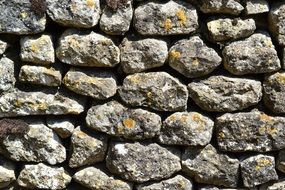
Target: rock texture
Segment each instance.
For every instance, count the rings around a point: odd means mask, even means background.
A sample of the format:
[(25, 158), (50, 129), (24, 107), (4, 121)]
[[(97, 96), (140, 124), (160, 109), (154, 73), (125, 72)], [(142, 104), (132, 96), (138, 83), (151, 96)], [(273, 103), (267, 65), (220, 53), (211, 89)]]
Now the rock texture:
[(5, 188), (16, 180), (15, 170), (16, 168), (14, 164), (10, 161), (6, 159), (1, 156), (0, 159), (1, 159), (0, 164), (0, 188)]
[(259, 14), (269, 12), (269, 3), (265, 0), (247, 0), (246, 2), (245, 9), (245, 13), (248, 15)]
[(284, 24), (285, 20), (284, 16), (285, 6), (284, 2), (283, 2), (278, 1), (274, 2), (271, 9), (269, 13), (269, 20), (268, 18), (269, 24), (269, 28), (271, 32), (274, 36), (278, 43), (280, 45), (284, 46), (285, 44), (285, 39)]
[(3, 57), (0, 60), (0, 74), (1, 72), (0, 79), (0, 92), (8, 91), (12, 89), (14, 87), (16, 80), (14, 71), (15, 63), (11, 60), (9, 58)]
[(237, 15), (241, 13), (244, 9), (244, 8), (240, 2), (240, 0), (200, 0), (199, 3), (200, 10), (204, 13), (211, 13), (211, 14), (215, 13), (219, 13), (233, 15)]

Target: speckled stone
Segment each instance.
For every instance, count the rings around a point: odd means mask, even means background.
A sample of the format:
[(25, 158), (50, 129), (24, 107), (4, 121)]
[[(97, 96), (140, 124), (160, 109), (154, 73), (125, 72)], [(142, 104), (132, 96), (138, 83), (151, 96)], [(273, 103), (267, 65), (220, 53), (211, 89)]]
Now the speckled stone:
[(284, 46), (285, 44), (285, 19), (284, 15), (285, 11), (285, 2), (283, 1), (274, 1), (271, 7), (269, 14), (268, 20), (269, 24), (269, 28), (275, 39), (277, 41), (279, 45)]
[(16, 180), (15, 172), (16, 168), (14, 163), (5, 158), (1, 156), (0, 157), (0, 188), (6, 188)]
[(0, 60), (0, 91), (1, 93), (13, 89), (16, 81), (14, 67), (15, 67), (15, 63), (10, 59), (5, 57), (2, 57)]
[(269, 10), (270, 8), (268, 3), (267, 0), (246, 0), (245, 9), (245, 14), (250, 15), (259, 14), (269, 12)]
[(8, 47), (8, 43), (7, 43), (4, 41), (0, 40), (0, 54), (1, 56), (4, 52), (5, 54), (5, 52)]
[(244, 8), (240, 2), (240, 0), (198, 0), (199, 8), (203, 13), (215, 14), (216, 13), (220, 14), (239, 15), (244, 9)]
[(69, 117), (59, 118), (55, 116), (48, 116), (46, 120), (47, 126), (50, 128), (58, 135), (62, 138), (67, 138), (71, 136), (73, 132), (75, 127), (73, 122)]

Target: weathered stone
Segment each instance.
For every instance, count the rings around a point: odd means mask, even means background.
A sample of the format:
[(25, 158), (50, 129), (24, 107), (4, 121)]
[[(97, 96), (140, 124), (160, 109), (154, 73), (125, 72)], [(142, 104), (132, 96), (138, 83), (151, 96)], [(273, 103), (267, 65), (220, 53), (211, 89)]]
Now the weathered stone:
[(79, 128), (76, 128), (71, 137), (71, 156), (69, 160), (69, 166), (73, 168), (82, 166), (87, 165), (95, 164), (96, 163), (104, 160), (105, 158), (105, 154), (107, 150), (107, 139), (106, 137), (101, 135), (99, 136), (92, 135), (89, 133), (83, 131)]
[(284, 15), (285, 11), (285, 5), (284, 1), (274, 1), (271, 7), (269, 14), (269, 19), (268, 17), (269, 23), (269, 28), (275, 39), (278, 43), (280, 45), (284, 46), (285, 44), (285, 19)]
[(77, 182), (90, 189), (99, 190), (130, 190), (134, 189), (132, 184), (119, 179), (113, 177), (94, 167), (88, 167), (78, 171), (73, 177), (73, 179)]
[(260, 154), (258, 155), (249, 157), (241, 162), (241, 171), (243, 182), (245, 187), (252, 187), (268, 182), (272, 180), (277, 180), (278, 176), (275, 169), (275, 161), (273, 156), (268, 156)]
[(269, 5), (267, 1), (265, 0), (246, 0), (245, 10), (245, 14), (249, 15), (258, 14), (269, 12)]
[(20, 56), (22, 61), (30, 62), (32, 63), (45, 65), (50, 64), (55, 62), (55, 53), (53, 45), (52, 38), (50, 35), (42, 35), (40, 36), (35, 36), (37, 37), (31, 36), (33, 37), (29, 36), (21, 38), (20, 42), (21, 48), (21, 52)]
[(285, 173), (285, 150), (281, 150), (281, 152), (280, 150), (278, 154), (277, 165), (277, 169), (282, 172)]
[(54, 21), (60, 24), (65, 26), (76, 27), (89, 28), (94, 26), (98, 23), (100, 16), (100, 1), (98, 0), (84, 0), (86, 1), (78, 0), (60, 0), (62, 1), (54, 0), (46, 0), (47, 2), (47, 13), (50, 18)]
[(265, 114), (256, 110), (249, 112), (244, 112), (231, 114), (229, 113), (223, 115), (217, 118), (215, 124), (217, 132), (217, 139), (220, 150), (227, 151), (235, 152), (254, 151), (263, 152), (275, 150), (284, 149), (285, 147), (285, 133), (284, 128), (285, 122), (285, 118), (281, 117), (272, 117)]
[[(197, 189), (200, 190), (248, 190), (250, 189), (240, 188), (226, 188), (211, 186), (204, 186), (206, 187), (201, 187)], [(249, 190), (258, 190), (258, 188), (252, 188)]]
[(259, 190), (284, 190), (285, 188), (285, 180), (283, 179), (276, 182), (273, 182), (266, 184), (260, 186)]
[(199, 0), (200, 7), (199, 5), (200, 10), (204, 13), (219, 13), (224, 14), (237, 15), (241, 13), (243, 11), (244, 7), (240, 4), (240, 0), (201, 0), (200, 2)]
[(115, 95), (117, 90), (117, 85), (116, 78), (114, 74), (108, 71), (97, 71), (73, 68), (67, 72), (63, 80), (64, 85), (70, 90), (78, 94), (89, 96), (96, 99), (106, 99), (111, 97)]
[(124, 179), (131, 181), (138, 182), (145, 182), (151, 180), (159, 180), (170, 177), (175, 173), (181, 170), (180, 159), (180, 150), (173, 148), (166, 148), (162, 147), (155, 143), (141, 143), (138, 142), (134, 143), (111, 143), (109, 150), (107, 155), (106, 162), (108, 168), (112, 173), (117, 174)]
[(5, 54), (6, 49), (8, 48), (8, 44), (5, 42), (1, 40), (0, 41), (0, 54), (1, 56), (4, 52)]
[(134, 14), (134, 26), (139, 33), (143, 35), (169, 35), (188, 34), (194, 32), (198, 27), (198, 17), (196, 9), (190, 4), (186, 2), (180, 1), (175, 1), (171, 0), (165, 3), (157, 2), (148, 2), (141, 5), (136, 8)]
[(187, 148), (182, 156), (182, 172), (194, 178), (196, 182), (222, 186), (229, 187), (236, 187), (238, 182), (239, 168), (239, 161), (224, 154), (219, 153), (213, 146), (209, 144), (206, 147), (202, 148), (191, 147)]
[(171, 115), (164, 121), (161, 132), (159, 138), (160, 143), (164, 144), (177, 145), (184, 145), (199, 146), (197, 145), (203, 146), (207, 145), (211, 140), (214, 123), (211, 119), (207, 117), (196, 112), (178, 112)]
[(221, 64), (222, 60), (221, 58), (214, 49), (210, 48), (206, 45), (204, 43), (200, 37), (195, 36), (188, 39), (184, 39), (177, 42), (170, 48), (169, 57), (169, 66), (176, 70), (185, 76), (189, 78), (201, 77), (210, 73)]
[(152, 138), (159, 134), (161, 127), (161, 120), (160, 116), (154, 113), (141, 109), (134, 109), (128, 108), (119, 103), (120, 102), (112, 101), (101, 105), (97, 105), (92, 107), (88, 110), (86, 120), (87, 126), (93, 129), (112, 135), (134, 140)]
[(26, 83), (48, 86), (60, 86), (61, 82), (61, 77), (62, 79), (61, 73), (60, 71), (55, 69), (51, 67), (50, 68), (39, 66), (35, 66), (25, 65), (21, 67), (19, 75), (19, 81)]
[(224, 66), (227, 70), (233, 74), (238, 75), (250, 74), (265, 73), (272, 72), (280, 69), (281, 67), (280, 61), (278, 57), (277, 53), (270, 37), (268, 34), (257, 33), (244, 40), (233, 42), (225, 47), (223, 51)]
[(10, 185), (10, 184), (16, 180), (15, 173), (15, 169), (16, 169), (14, 164), (1, 156), (0, 159), (0, 188), (5, 188)]
[(36, 165), (25, 165), (23, 170), (21, 171), (19, 176), (17, 180), (18, 184), (22, 187), (26, 187), (30, 189), (52, 189), (50, 190), (64, 189), (70, 183), (72, 178), (70, 176), (64, 169), (63, 167), (53, 167), (40, 163)]
[(60, 118), (52, 116), (48, 116), (46, 120), (47, 126), (57, 133), (61, 138), (67, 138), (72, 135), (74, 128), (75, 128), (73, 122), (72, 123), (71, 119), (64, 117), (66, 118)]
[(16, 81), (14, 74), (14, 62), (11, 60), (5, 57), (2, 57), (0, 60), (0, 92), (8, 91), (15, 87), (14, 86)]
[(189, 89), (189, 94), (195, 103), (203, 109), (208, 111), (225, 112), (230, 112), (244, 109), (257, 104), (261, 100), (262, 94), (262, 89), (261, 82), (255, 80), (249, 79), (245, 79), (230, 77), (220, 75), (218, 76), (212, 76), (207, 79), (199, 80), (192, 82), (188, 85)]
[(178, 111), (187, 109), (188, 92), (186, 86), (184, 85), (177, 79), (165, 72), (150, 72), (148, 73), (139, 73), (127, 76), (123, 82), (123, 86), (118, 90), (121, 98), (125, 103), (134, 106), (142, 106), (151, 108), (155, 110), (164, 111)]
[(133, 73), (145, 71), (145, 70), (158, 67), (163, 66), (167, 59), (168, 55), (168, 49), (166, 41), (151, 38), (143, 39), (137, 39), (125, 38), (121, 44), (120, 46), (121, 54), (121, 66), (124, 72), (130, 74), (128, 73)]
[(93, 32), (86, 32), (74, 30), (68, 30), (64, 32), (59, 41), (59, 46), (56, 51), (56, 54), (59, 60), (67, 64), (79, 66), (100, 67), (113, 67), (119, 63), (120, 59), (120, 53), (119, 48), (115, 45), (111, 39), (99, 34)]

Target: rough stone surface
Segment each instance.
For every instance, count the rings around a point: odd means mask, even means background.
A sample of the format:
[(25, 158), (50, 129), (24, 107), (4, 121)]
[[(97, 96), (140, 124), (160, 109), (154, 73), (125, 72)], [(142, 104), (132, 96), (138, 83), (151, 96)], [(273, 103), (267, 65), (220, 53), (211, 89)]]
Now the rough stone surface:
[(278, 170), (284, 173), (285, 173), (285, 150), (281, 150), (278, 155), (277, 162), (276, 164), (278, 165), (276, 166)]
[[(239, 188), (226, 188), (211, 186), (204, 186), (206, 187), (201, 187), (197, 189), (200, 190), (247, 190), (249, 189)], [(252, 188), (249, 190), (258, 190), (258, 188)]]
[(284, 179), (281, 180), (276, 182), (272, 182), (268, 184), (261, 185), (259, 189), (260, 190), (281, 190), (285, 189), (285, 183)]
[(6, 49), (8, 48), (8, 44), (4, 41), (0, 40), (0, 54), (1, 56), (4, 52), (5, 54)]
[(285, 46), (285, 19), (284, 15), (285, 11), (285, 5), (284, 1), (274, 1), (273, 5), (271, 7), (269, 14), (269, 28), (271, 32), (277, 41), (279, 45)]
[(204, 13), (212, 13), (210, 14), (217, 13), (228, 14), (233, 15), (237, 15), (241, 13), (244, 9), (245, 8), (241, 5), (240, 0), (203, 0), (199, 1), (200, 6), (200, 10)]
[(14, 74), (14, 62), (8, 58), (4, 57), (3, 56), (0, 60), (0, 92), (8, 91), (12, 89), (14, 87), (16, 80)]
[(188, 85), (189, 89), (189, 95), (195, 103), (203, 109), (208, 111), (225, 112), (230, 112), (244, 109), (257, 104), (261, 100), (262, 94), (262, 89), (261, 82), (255, 80), (230, 77), (220, 75), (216, 76), (212, 76), (207, 79), (195, 81)]
[(247, 0), (245, 6), (245, 13), (248, 15), (259, 14), (269, 12), (269, 8), (270, 8), (268, 3), (267, 0)]
[(62, 138), (67, 138), (72, 135), (73, 132), (75, 127), (71, 119), (67, 118), (60, 118), (52, 116), (48, 116), (46, 120), (47, 126), (57, 133), (57, 135), (61, 137)]
[(16, 180), (15, 171), (16, 168), (15, 167), (14, 163), (6, 159), (1, 156), (0, 159), (0, 188), (4, 188), (11, 184), (12, 182)]

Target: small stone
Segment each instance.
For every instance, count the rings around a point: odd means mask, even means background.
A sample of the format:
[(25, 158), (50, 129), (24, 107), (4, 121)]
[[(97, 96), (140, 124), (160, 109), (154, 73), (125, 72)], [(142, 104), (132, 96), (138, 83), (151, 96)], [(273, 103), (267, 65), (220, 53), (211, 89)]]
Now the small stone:
[(274, 180), (278, 180), (278, 176), (275, 169), (275, 160), (273, 156), (268, 156), (260, 154), (258, 155), (249, 157), (241, 162), (241, 171), (243, 182), (245, 187), (252, 187)]
[(184, 85), (177, 79), (165, 72), (150, 72), (148, 73), (139, 73), (127, 76), (123, 81), (123, 85), (118, 91), (121, 98), (126, 104), (133, 106), (139, 106), (148, 107), (160, 111), (184, 111), (187, 107), (188, 94), (187, 87)]
[(159, 134), (161, 127), (161, 120), (160, 116), (154, 113), (141, 109), (134, 109), (128, 108), (116, 101), (112, 101), (101, 105), (97, 105), (90, 108), (87, 113), (86, 122), (87, 126), (93, 129), (112, 135), (126, 138), (127, 139), (137, 140), (142, 139), (152, 138)]
[(161, 132), (159, 138), (160, 143), (165, 144), (173, 145), (198, 146), (204, 146), (208, 144), (211, 140), (214, 123), (211, 119), (207, 117), (196, 112), (177, 112), (167, 117), (163, 124)]
[(8, 48), (8, 44), (5, 42), (1, 40), (0, 41), (0, 55), (4, 54), (7, 48)]
[(6, 189), (10, 184), (16, 180), (15, 173), (15, 169), (16, 169), (14, 164), (1, 156), (0, 159), (0, 187), (1, 189), (4, 188)]
[(284, 190), (285, 188), (285, 180), (283, 179), (276, 182), (273, 182), (266, 184), (260, 186), (259, 190)]
[(109, 170), (111, 172), (118, 175), (124, 179), (140, 183), (145, 182), (152, 180), (159, 180), (170, 177), (175, 173), (181, 170), (180, 159), (180, 152), (178, 149), (167, 147), (169, 148), (162, 147), (155, 143), (142, 143), (137, 142), (133, 143), (111, 143), (109, 149), (106, 160), (106, 163)]
[(21, 48), (21, 52), (20, 56), (22, 61), (30, 62), (35, 64), (46, 65), (51, 64), (55, 62), (55, 53), (53, 45), (52, 38), (50, 35), (42, 35), (40, 36), (30, 36), (21, 38), (20, 42)]
[(54, 132), (62, 138), (67, 138), (71, 136), (75, 127), (74, 126), (73, 121), (72, 123), (71, 119), (64, 117), (66, 118), (59, 118), (51, 116), (48, 116), (46, 122), (48, 127), (52, 129), (53, 129)]
[(269, 5), (267, 1), (265, 0), (248, 0), (246, 1), (245, 10), (245, 14), (248, 15), (259, 14), (269, 12)]
[(90, 189), (99, 190), (132, 190), (134, 186), (130, 183), (113, 177), (94, 167), (88, 167), (83, 169), (82, 169), (75, 173), (73, 177), (73, 179), (77, 182)]
[(285, 44), (285, 19), (284, 15), (285, 11), (285, 2), (283, 1), (273, 1), (271, 7), (269, 14), (268, 20), (269, 24), (269, 28), (276, 41), (277, 41), (279, 45), (284, 46)]
[(282, 151), (279, 151), (277, 162), (277, 169), (282, 172), (285, 173), (285, 150), (280, 150)]
[(119, 48), (115, 45), (111, 39), (99, 34), (93, 32), (86, 32), (78, 31), (70, 29), (64, 32), (59, 41), (59, 46), (56, 51), (57, 58), (64, 63), (77, 66), (100, 67), (114, 67), (119, 63), (120, 59), (120, 52)]
[(184, 39), (177, 42), (170, 48), (169, 55), (169, 66), (176, 70), (185, 76), (189, 78), (193, 78), (200, 77), (206, 75), (210, 73), (221, 64), (222, 60), (221, 58), (214, 49), (210, 48), (206, 45), (204, 43), (200, 37), (195, 36), (188, 39)]
[(222, 14), (239, 15), (244, 9), (244, 7), (240, 4), (240, 0), (201, 0), (199, 3), (200, 7), (199, 5), (200, 10), (204, 13), (212, 13), (210, 14), (217, 13)]
[(203, 148), (189, 147), (185, 150), (185, 152), (182, 156), (182, 172), (194, 178), (196, 182), (201, 183), (216, 185), (228, 187), (236, 187), (238, 182), (239, 168), (239, 163), (238, 159), (234, 159), (224, 154), (220, 153), (210, 144)]
[(64, 189), (70, 183), (72, 178), (70, 176), (64, 169), (63, 167), (54, 167), (46, 165), (42, 163), (40, 163), (36, 165), (25, 165), (23, 170), (21, 171), (17, 181), (20, 186), (23, 187), (34, 189), (52, 189), (50, 190)]
[(155, 2), (148, 2), (140, 5), (135, 9), (134, 16), (134, 26), (139, 33), (143, 35), (169, 35), (190, 34), (198, 29), (198, 16), (195, 7), (188, 3), (187, 2), (171, 0), (165, 3)]
[(199, 80), (192, 82), (188, 85), (189, 89), (189, 95), (196, 104), (203, 109), (207, 111), (224, 112), (230, 112), (244, 109), (257, 104), (261, 100), (262, 94), (262, 89), (261, 82), (255, 80), (249, 79), (230, 77), (220, 75), (216, 76), (212, 76), (207, 79)]
[(50, 18), (55, 22), (64, 26), (74, 27), (81, 28), (90, 28), (94, 26), (98, 23), (100, 16), (100, 1), (98, 0), (60, 0), (62, 1), (54, 0), (46, 0), (47, 2), (47, 13)]
[(14, 74), (14, 62), (8, 58), (4, 57), (3, 56), (0, 60), (0, 91), (1, 93), (5, 91), (9, 91), (9, 90), (13, 89), (16, 81)]
[(70, 90), (78, 94), (86, 96), (89, 96), (96, 99), (107, 99), (115, 95), (117, 90), (117, 84), (115, 75), (112, 72), (106, 71), (87, 70), (83, 69), (71, 68), (66, 74), (63, 80), (64, 85)]
[(128, 74), (132, 73), (141, 72), (149, 69), (158, 67), (163, 66), (167, 59), (168, 55), (168, 49), (166, 41), (151, 38), (143, 39), (137, 39), (125, 38), (121, 44), (120, 46), (121, 54), (121, 63), (120, 63), (124, 72)]

